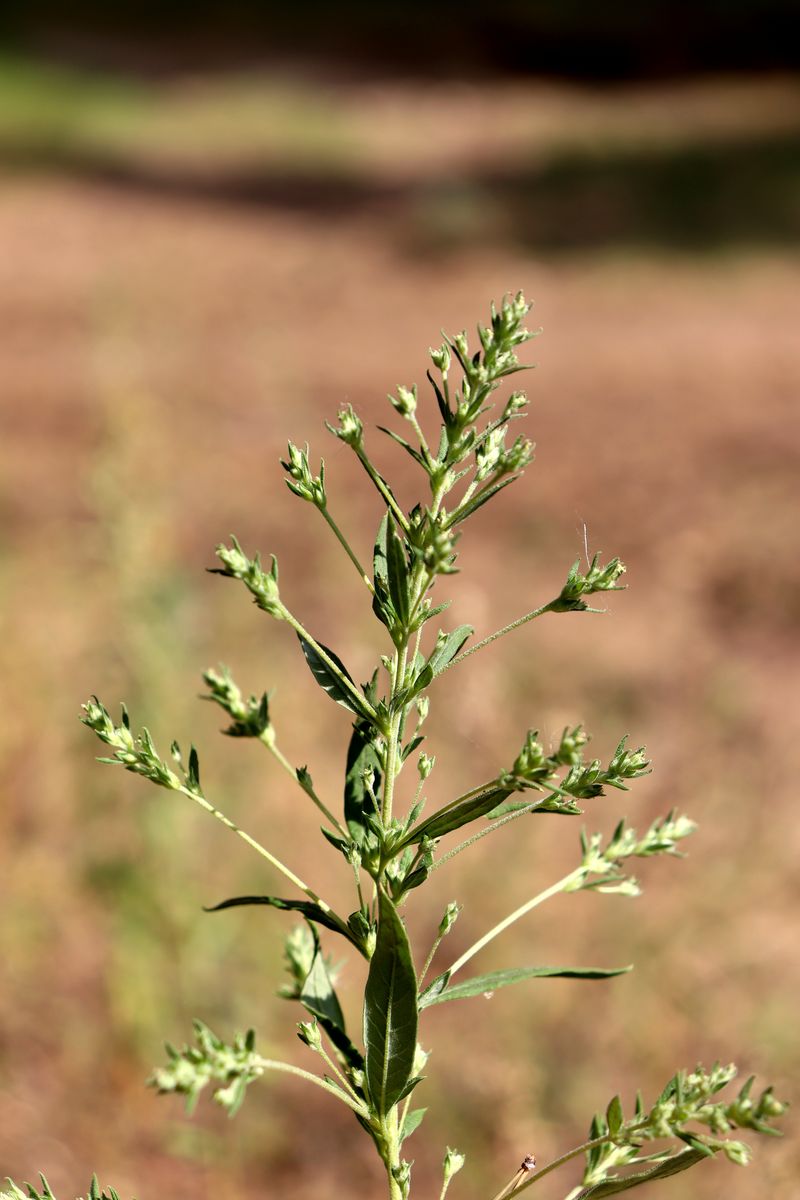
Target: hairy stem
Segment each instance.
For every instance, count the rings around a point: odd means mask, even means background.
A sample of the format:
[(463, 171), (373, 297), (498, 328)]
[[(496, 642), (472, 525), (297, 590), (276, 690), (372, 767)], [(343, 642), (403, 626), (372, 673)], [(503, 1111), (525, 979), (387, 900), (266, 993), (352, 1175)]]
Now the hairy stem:
[(550, 611), (553, 602), (551, 601), (544, 605), (533, 610), (498, 630), (458, 655), (447, 664), (437, 673), (437, 677), (475, 653), (516, 629)]
[(519, 919), (548, 899), (562, 892), (574, 881), (581, 877), (584, 872), (584, 867), (579, 867), (522, 905), (497, 924), (463, 953), (449, 969), (449, 973), (451, 978), (460, 968), (482, 949)]
[(367, 719), (374, 720), (376, 714), (370, 703), (348, 676), (343, 673), (341, 669), (324, 649), (294, 616), (291, 612), (282, 605), (282, 617), (300, 637), (312, 647), (329, 669), (357, 703), (356, 711)]
[(346, 838), (348, 834), (336, 817), (319, 798), (313, 788), (307, 788), (300, 784), (296, 770), (280, 750), (275, 742), (272, 731), (269, 726), (258, 738), (283, 768), (309, 797), (319, 810), (334, 827), (340, 835)]
[(291, 1074), (310, 1082), (332, 1094), (366, 1120), (370, 1115), (362, 1102), (351, 1098), (337, 1086), (326, 1080), (303, 1069), (281, 1061), (259, 1058), (255, 1061), (262, 1070), (274, 1070)]
[(205, 810), (238, 836), (288, 879), (311, 900), (330, 916), (350, 936), (346, 924), (327, 903), (284, 864), (255, 839), (237, 825), (203, 796), (187, 787), (180, 787), (180, 792), (197, 803)]
[(372, 582), (338, 526), (328, 511), (327, 507), (324, 507), (319, 510), (355, 567), (360, 577), (366, 585), (371, 594), (374, 595), (374, 587)]

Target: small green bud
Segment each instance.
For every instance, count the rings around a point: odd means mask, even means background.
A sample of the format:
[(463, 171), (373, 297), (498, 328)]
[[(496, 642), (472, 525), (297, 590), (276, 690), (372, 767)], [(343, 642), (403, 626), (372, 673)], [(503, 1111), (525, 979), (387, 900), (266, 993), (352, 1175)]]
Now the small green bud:
[(439, 938), (445, 937), (450, 931), (458, 918), (461, 911), (461, 907), (457, 902), (453, 901), (448, 904), (438, 927), (438, 934)]
[(417, 766), (420, 779), (424, 781), (428, 778), (435, 764), (435, 756), (430, 756), (424, 752), (419, 755)]
[(311, 1049), (316, 1052), (320, 1052), (322, 1048), (322, 1041), (316, 1019), (314, 1019), (310, 1022), (304, 1021), (298, 1023), (298, 1038)]
[(398, 1166), (392, 1168), (392, 1176), (398, 1185), (402, 1196), (404, 1200), (408, 1197), (410, 1189), (412, 1163), (403, 1159)]
[(589, 742), (589, 736), (579, 724), (572, 729), (565, 727), (559, 745), (554, 756), (559, 764), (572, 766), (582, 762), (582, 748)]
[(422, 535), (422, 558), (425, 565), (430, 572), (435, 575), (445, 575), (457, 573), (457, 568), (453, 565), (456, 557), (455, 546), (459, 536), (446, 528), (445, 523), (447, 514), (441, 509), (438, 521), (426, 525)]
[(588, 607), (582, 597), (600, 591), (623, 590), (622, 586), (617, 586), (617, 581), (626, 570), (624, 565), (616, 556), (604, 567), (599, 567), (599, 552), (593, 558), (586, 575), (580, 574), (580, 559), (573, 564), (561, 593), (549, 606), (552, 612), (585, 611)]
[(349, 404), (340, 410), (338, 414), (340, 425), (338, 429), (326, 422), (327, 428), (338, 438), (354, 449), (360, 450), (363, 443), (363, 423)]
[(505, 451), (505, 439), (506, 431), (503, 427), (492, 429), (476, 449), (476, 460), (477, 468), (475, 477), (477, 481), (482, 481), (495, 472), (504, 459)]
[(235, 537), (231, 535), (232, 548), (222, 544), (218, 545), (216, 551), (218, 557), (223, 564), (223, 568), (211, 572), (240, 579), (252, 594), (258, 607), (278, 619), (283, 619), (284, 610), (280, 600), (278, 585), (278, 566), (276, 558), (272, 555), (270, 572), (265, 572), (262, 567), (259, 554), (251, 561), (246, 555)]
[(405, 417), (410, 417), (415, 413), (417, 405), (417, 393), (416, 384), (409, 389), (399, 384), (397, 391), (397, 397), (389, 394), (388, 399), (398, 413)]
[(320, 466), (320, 473), (318, 477), (313, 476), (308, 461), (309, 450), (308, 445), (302, 451), (290, 441), (288, 447), (288, 461), (281, 460), (281, 464), (290, 476), (286, 481), (291, 491), (303, 499), (312, 503), (321, 510), (327, 506), (324, 478), (324, 461)]
[(438, 349), (429, 348), (429, 354), (434, 364), (441, 373), (446, 377), (450, 368), (451, 358), (451, 354), (449, 346), (445, 343)]
[(454, 1149), (448, 1147), (443, 1162), (444, 1183), (449, 1183), (450, 1179), (462, 1169), (465, 1163), (466, 1156)]
[(464, 359), (469, 359), (469, 351), (466, 331), (461, 331), (453, 337), (452, 342), (454, 346)]
[(749, 1146), (744, 1142), (733, 1140), (727, 1140), (722, 1142), (721, 1148), (728, 1160), (736, 1165), (747, 1166), (750, 1160), (751, 1152)]
[(534, 447), (532, 442), (520, 436), (513, 444), (501, 457), (498, 468), (502, 474), (512, 474), (523, 469), (533, 461), (534, 455)]
[(518, 415), (526, 408), (529, 402), (526, 394), (520, 390), (512, 393), (508, 398), (501, 418), (505, 422)]
[(415, 703), (417, 711), (418, 721), (418, 725), (422, 725), (427, 718), (429, 710), (430, 701), (428, 695), (421, 695), (416, 698)]

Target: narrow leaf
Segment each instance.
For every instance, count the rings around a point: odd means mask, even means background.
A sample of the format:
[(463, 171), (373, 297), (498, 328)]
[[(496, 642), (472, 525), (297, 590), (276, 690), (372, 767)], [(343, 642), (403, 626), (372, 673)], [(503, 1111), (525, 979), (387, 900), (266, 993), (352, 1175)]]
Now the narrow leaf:
[(407, 441), (390, 429), (379, 425), (377, 428), (388, 436), (398, 444), (403, 447), (420, 466), (427, 469), (425, 461), (421, 454), (410, 445)]
[(379, 895), (379, 917), (376, 947), (371, 960), (365, 992), (364, 1021), (364, 1041), (366, 1048), (366, 1080), (372, 1105), (379, 1116), (385, 1116), (398, 1101), (410, 1081), (416, 1047), (418, 1011), (417, 1006), (417, 982), (405, 929), (392, 901), (382, 890)]
[(462, 509), (458, 509), (451, 519), (450, 524), (460, 523), (472, 515), (499, 492), (520, 478), (519, 473), (508, 477), (479, 493), (470, 500)]
[(448, 986), (446, 979), (443, 987), (438, 979), (420, 995), (419, 1005), (421, 1009), (453, 999), (468, 998), (489, 993), (506, 986), (534, 978), (557, 978), (600, 979), (611, 978), (628, 972), (633, 968), (629, 966), (612, 969), (590, 968), (574, 968), (538, 966), (504, 969), (489, 973)]
[(344, 1018), (340, 1004), (332, 983), (318, 940), (316, 939), (316, 949), (311, 968), (301, 988), (299, 999), (308, 1012), (315, 1017), (330, 1038), (333, 1044), (350, 1066), (362, 1070), (364, 1066), (363, 1056), (350, 1040), (346, 1032)]
[(400, 1141), (402, 1142), (412, 1134), (420, 1125), (427, 1111), (426, 1107), (421, 1109), (412, 1110), (407, 1113), (403, 1123), (400, 1135)]
[(409, 833), (401, 845), (406, 845), (420, 842), (424, 837), (435, 839), (455, 830), (472, 821), (484, 816), (492, 810), (511, 793), (507, 788), (493, 787), (488, 790), (451, 807), (447, 807), (433, 814)]
[(438, 674), (455, 658), (474, 631), (473, 627), (466, 625), (461, 625), (447, 635), (445, 639), (435, 648), (428, 660), (428, 664), (432, 669), (434, 676)]
[(626, 1176), (614, 1178), (586, 1188), (576, 1196), (574, 1200), (601, 1200), (649, 1182), (670, 1177), (687, 1169), (704, 1160), (706, 1155), (692, 1149), (688, 1149), (647, 1170)]
[[(336, 923), (333, 917), (320, 906), (312, 901), (289, 900), (273, 896), (259, 896), (249, 895), (228, 899), (216, 905), (203, 908), (207, 912), (216, 912), (231, 908), (243, 906), (267, 906), (282, 910), (299, 912), (308, 920), (346, 937), (342, 925)], [(354, 945), (358, 945), (354, 938), (350, 938)]]
[(377, 532), (373, 553), (373, 570), (374, 580), (376, 584), (380, 582), (388, 593), (387, 538), (389, 515), (388, 509), (382, 519)]
[(367, 837), (368, 829), (366, 817), (374, 812), (374, 803), (365, 786), (364, 773), (370, 769), (373, 773), (373, 790), (377, 793), (380, 787), (381, 775), (377, 750), (374, 743), (374, 732), (370, 724), (363, 720), (357, 720), (354, 725), (346, 760), (344, 792), (344, 816), (350, 834), (359, 845), (363, 845)]
[[(298, 636), (305, 658), (314, 677), (322, 689), (337, 703), (342, 705), (358, 715), (364, 715), (359, 709), (355, 697), (344, 684), (341, 677), (325, 662), (314, 647), (302, 637)], [(318, 643), (329, 659), (335, 664), (342, 676), (349, 680), (357, 692), (356, 686), (345, 666), (335, 653), (320, 643)]]
[(394, 522), (387, 512), (386, 556), (389, 592), (393, 607), (403, 628), (407, 625), (409, 613), (408, 568), (406, 555), (403, 543), (395, 531)]

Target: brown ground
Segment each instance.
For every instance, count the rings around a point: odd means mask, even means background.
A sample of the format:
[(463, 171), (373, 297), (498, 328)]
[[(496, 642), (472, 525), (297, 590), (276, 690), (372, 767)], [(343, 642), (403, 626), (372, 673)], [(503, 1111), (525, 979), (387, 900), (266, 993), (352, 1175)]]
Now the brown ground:
[[(123, 695), (165, 748), (173, 735), (199, 741), (207, 790), (335, 900), (340, 884), (335, 854), (317, 848), (314, 817), (254, 749), (215, 738), (216, 715), (192, 700), (200, 670), (222, 657), (249, 690), (271, 687), (280, 741), (292, 762), (308, 762), (322, 791), (335, 796), (348, 719), (321, 698), (281, 628), (269, 626), (231, 585), (202, 574), (216, 543), (234, 529), (246, 547), (279, 554), (287, 599), (363, 678), (378, 645), (366, 607), (331, 539), (283, 488), (277, 461), (288, 436), (326, 454), (335, 511), (366, 553), (379, 512), (373, 497), (321, 423), (349, 400), (371, 424), (387, 420), (386, 390), (424, 376), (426, 346), (484, 315), (488, 300), (520, 286), (537, 301), (539, 371), (528, 379), (539, 462), (465, 535), (453, 613), (485, 632), (553, 594), (584, 541), (628, 562), (630, 589), (605, 617), (553, 617), (502, 643), (437, 686), (431, 732), (440, 763), (432, 803), (512, 758), (530, 724), (550, 733), (584, 720), (604, 755), (623, 731), (650, 749), (657, 771), (632, 792), (600, 800), (587, 818), (601, 828), (623, 812), (642, 824), (674, 804), (700, 822), (688, 862), (644, 864), (642, 900), (585, 896), (553, 902), (485, 954), (485, 970), (522, 961), (616, 964), (636, 960), (636, 974), (607, 984), (544, 983), (432, 1012), (422, 1038), (432, 1049), (425, 1125), (412, 1141), (419, 1195), (433, 1194), (444, 1144), (467, 1149), (470, 1165), (451, 1192), (465, 1200), (491, 1195), (528, 1151), (544, 1162), (578, 1138), (594, 1109), (638, 1086), (652, 1096), (676, 1066), (733, 1057), (790, 1096), (799, 1065), (797, 922), (800, 571), (795, 545), (800, 442), (796, 300), (800, 269), (798, 249), (740, 246), (697, 259), (657, 249), (561, 256), (517, 248), (472, 219), (445, 254), (385, 204), (328, 214), (130, 191), (107, 182), (15, 173), (0, 193), (0, 376), (3, 399), (0, 572), (3, 589), (0, 856), (4, 897), (0, 952), (6, 976), (0, 999), (0, 1166), (15, 1179), (45, 1170), (57, 1195), (76, 1195), (94, 1169), (123, 1196), (327, 1198), (383, 1187), (355, 1124), (288, 1082), (256, 1089), (231, 1127), (206, 1103), (193, 1121), (140, 1087), (165, 1038), (183, 1041), (196, 1014), (225, 1032), (253, 1023), (268, 1051), (302, 1062), (289, 1011), (276, 998), (284, 917), (257, 912), (205, 918), (199, 906), (238, 892), (276, 886), (224, 832), (146, 785), (92, 764), (94, 748), (74, 714), (92, 690), (111, 703)], [(466, 903), (452, 943), (460, 946), (575, 861), (577, 823), (545, 822), (485, 841), (432, 884), (434, 911), (412, 901), (410, 925), (425, 940), (450, 897)], [(796, 1139), (759, 1146), (747, 1172), (716, 1162), (661, 1188), (663, 1200), (794, 1196), (800, 1164)], [(384, 177), (390, 139), (408, 159), (421, 138), (420, 98), (394, 91), (370, 100), (387, 118), (387, 143), (375, 138), (375, 179)], [(455, 162), (476, 96), (464, 91), (439, 104), (439, 134)]]

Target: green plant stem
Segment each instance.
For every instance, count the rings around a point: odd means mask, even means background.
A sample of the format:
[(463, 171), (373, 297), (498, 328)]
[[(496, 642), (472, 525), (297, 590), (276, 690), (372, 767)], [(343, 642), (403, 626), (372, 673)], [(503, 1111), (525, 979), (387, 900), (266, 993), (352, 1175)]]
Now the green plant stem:
[(432, 458), (428, 444), (415, 413), (411, 413), (407, 418), (411, 424), (419, 440), (420, 446), (424, 456), (431, 460)]
[(346, 924), (323, 899), (309, 887), (285, 865), (249, 834), (238, 826), (229, 818), (199, 793), (182, 786), (177, 790), (197, 803), (205, 810), (238, 836), (279, 871), (310, 899), (335, 920), (350, 937)]
[(516, 629), (550, 611), (553, 601), (551, 601), (539, 608), (533, 610), (490, 635), (458, 655), (447, 664), (437, 673), (437, 677), (454, 666), (460, 663), (473, 654)]
[(497, 924), (463, 953), (449, 969), (449, 973), (451, 978), (463, 965), (488, 944), (518, 920), (548, 899), (562, 892), (574, 881), (581, 877), (584, 873), (584, 867), (579, 867), (522, 905)]
[(366, 585), (371, 594), (374, 596), (374, 586), (366, 572), (338, 526), (328, 511), (327, 507), (322, 507), (319, 510), (355, 567), (360, 577)]
[(437, 933), (419, 976), (420, 989), (430, 968), (436, 953), (443, 939), (443, 935)]
[(492, 821), (478, 832), (465, 840), (454, 848), (449, 851), (432, 865), (432, 870), (436, 870), (449, 860), (478, 841), (487, 836), (508, 823), (534, 811), (544, 801), (540, 799), (514, 812)]
[[(398, 770), (398, 745), (401, 727), (403, 723), (404, 709), (400, 708), (392, 714), (387, 742), (386, 773), (383, 795), (382, 816), (384, 826), (388, 826), (392, 816), (393, 798), (395, 781)], [(405, 673), (407, 658), (407, 641), (403, 646), (396, 649), (392, 664), (391, 689), (391, 701), (394, 699), (401, 686)]]
[[(606, 1144), (612, 1140), (610, 1133), (584, 1143), (574, 1148), (545, 1166), (523, 1181), (508, 1197), (516, 1196), (526, 1189), (566, 1163), (598, 1146)], [(583, 1189), (582, 1187), (577, 1190), (578, 1195)]]
[(361, 715), (372, 721), (376, 718), (375, 711), (366, 698), (349, 678), (331, 658), (325, 650), (285, 606), (281, 605), (282, 617), (298, 635), (311, 646), (340, 682), (356, 701), (356, 711)]
[(341, 836), (347, 838), (349, 835), (335, 816), (319, 798), (313, 789), (306, 789), (299, 781), (296, 770), (280, 750), (275, 742), (271, 727), (269, 727), (258, 737), (262, 743), (301, 789), (309, 797), (319, 810), (334, 827)]
[(343, 1088), (357, 1103), (362, 1104), (358, 1096), (342, 1071), (325, 1049), (321, 1044), (319, 1052), (332, 1071), (341, 1082)]
[(401, 528), (408, 534), (410, 528), (408, 520), (402, 510), (398, 505), (391, 491), (388, 486), (376, 470), (366, 455), (362, 447), (355, 446), (355, 452), (362, 466), (390, 509)]
[(264, 1070), (274, 1070), (291, 1074), (310, 1082), (325, 1090), (343, 1102), (365, 1120), (369, 1118), (369, 1114), (363, 1103), (352, 1099), (337, 1086), (303, 1069), (281, 1061), (258, 1058), (256, 1061), (258, 1066)]

